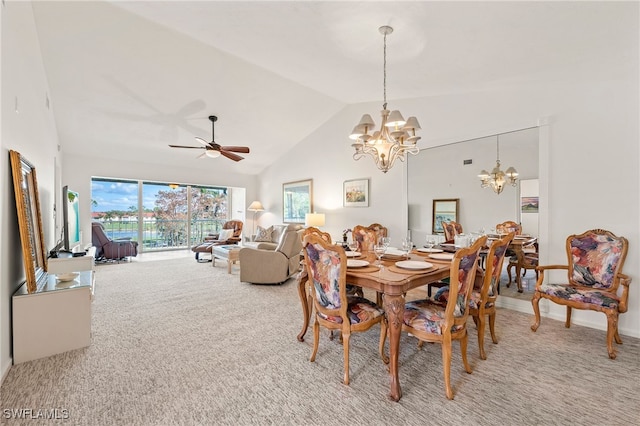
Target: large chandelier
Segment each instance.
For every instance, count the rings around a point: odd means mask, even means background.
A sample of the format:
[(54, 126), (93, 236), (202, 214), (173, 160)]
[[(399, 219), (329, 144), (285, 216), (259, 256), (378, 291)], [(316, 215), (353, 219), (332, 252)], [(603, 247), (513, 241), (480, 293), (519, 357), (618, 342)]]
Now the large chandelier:
[(383, 76), (384, 94), (383, 110), (381, 111), (382, 119), (380, 130), (368, 133), (376, 126), (370, 114), (364, 114), (358, 124), (354, 128), (349, 138), (356, 141), (351, 145), (355, 148), (354, 159), (358, 160), (366, 154), (371, 155), (377, 167), (385, 173), (392, 167), (396, 159), (404, 161), (406, 152), (414, 155), (420, 152), (415, 143), (421, 138), (414, 133), (421, 128), (415, 117), (409, 117), (406, 121), (398, 110), (387, 111), (386, 88), (386, 37), (393, 32), (393, 28), (389, 26), (380, 26), (379, 31), (384, 37), (384, 72)]
[(507, 170), (503, 172), (500, 167), (499, 150), (499, 135), (497, 135), (497, 156), (496, 165), (490, 173), (483, 169), (478, 176), (481, 181), (481, 187), (484, 188), (490, 187), (496, 194), (500, 194), (503, 190), (506, 183), (508, 183), (512, 186), (516, 186), (518, 173), (515, 168), (509, 167)]

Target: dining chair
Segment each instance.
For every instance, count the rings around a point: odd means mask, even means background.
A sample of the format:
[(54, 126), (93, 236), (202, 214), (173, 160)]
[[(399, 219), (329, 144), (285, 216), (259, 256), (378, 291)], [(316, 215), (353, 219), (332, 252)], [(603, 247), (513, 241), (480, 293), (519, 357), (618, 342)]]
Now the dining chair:
[(492, 242), (488, 251), (485, 263), (485, 268), (483, 272), (481, 270), (482, 278), (480, 287), (474, 286), (470, 300), (470, 314), (473, 319), (477, 329), (478, 342), (480, 358), (486, 361), (486, 354), (484, 348), (485, 317), (489, 319), (489, 328), (493, 343), (497, 344), (498, 342), (495, 331), (496, 309), (496, 302), (498, 295), (501, 274), (507, 249), (515, 234), (510, 233), (501, 239)]
[(376, 232), (368, 227), (360, 225), (353, 226), (352, 235), (352, 239), (357, 242), (358, 246), (358, 251), (363, 253), (368, 252), (372, 252), (374, 249), (374, 245), (378, 243), (378, 238)]
[(381, 238), (389, 236), (388, 235), (388, 229), (380, 224), (378, 223), (373, 223), (367, 227), (372, 230), (376, 233), (376, 241), (380, 241)]
[(349, 348), (351, 333), (365, 331), (380, 323), (380, 330), (379, 353), (385, 365), (390, 361), (384, 353), (384, 345), (386, 338), (387, 326), (384, 310), (375, 303), (361, 297), (348, 295), (346, 289), (346, 257), (343, 247), (328, 243), (321, 236), (312, 233), (304, 237), (303, 246), (304, 260), (308, 275), (311, 282), (313, 303), (316, 312), (313, 329), (314, 333), (314, 344), (310, 361), (314, 362), (318, 351), (320, 331), (320, 326), (333, 330), (339, 330), (342, 336), (344, 357), (344, 374), (343, 381), (344, 385), (349, 385)]
[(478, 258), (481, 247), (486, 243), (487, 237), (483, 236), (477, 240), (471, 247), (463, 248), (456, 251), (450, 267), (450, 285), (447, 290), (448, 296), (444, 302), (427, 299), (412, 301), (405, 304), (405, 308), (402, 329), (420, 340), (420, 343), (425, 342), (441, 343), (442, 349), (442, 360), (446, 397), (451, 400), (454, 396), (450, 380), (450, 370), (452, 354), (452, 340), (459, 340), (463, 364), (466, 372), (471, 373), (472, 371), (467, 359), (467, 333), (466, 324), (469, 313), (470, 300), (478, 264)]
[(518, 292), (523, 292), (521, 277), (517, 276), (518, 269), (522, 270), (522, 277), (524, 277), (529, 269), (535, 271), (536, 280), (538, 279), (539, 273), (536, 269), (539, 260), (537, 239), (533, 239), (530, 243), (525, 246), (523, 246), (521, 250), (514, 250), (514, 255), (510, 256), (507, 268), (507, 273), (509, 281), (506, 285), (508, 288), (512, 282), (512, 270), (516, 268), (515, 280), (518, 286)]
[(442, 224), (444, 231), (445, 241), (453, 241), (456, 235), (463, 233), (462, 225), (454, 221), (444, 222)]
[(514, 235), (520, 235), (522, 232), (522, 226), (517, 223), (513, 221), (505, 221), (505, 222), (497, 224), (495, 229), (498, 234), (507, 234), (513, 232), (516, 234)]
[[(538, 266), (539, 276), (531, 303), (535, 314), (535, 321), (530, 330), (535, 332), (540, 324), (539, 300), (543, 298), (560, 305), (566, 306), (566, 316), (565, 327), (570, 329), (572, 308), (602, 312), (607, 316), (607, 346), (609, 358), (616, 359), (616, 351), (612, 343), (623, 344), (618, 332), (618, 316), (628, 310), (628, 295), (631, 278), (622, 272), (628, 249), (628, 240), (603, 229), (593, 229), (580, 234), (569, 235), (566, 240), (567, 265), (558, 265)], [(567, 270), (567, 283), (545, 283), (545, 274), (546, 270)]]

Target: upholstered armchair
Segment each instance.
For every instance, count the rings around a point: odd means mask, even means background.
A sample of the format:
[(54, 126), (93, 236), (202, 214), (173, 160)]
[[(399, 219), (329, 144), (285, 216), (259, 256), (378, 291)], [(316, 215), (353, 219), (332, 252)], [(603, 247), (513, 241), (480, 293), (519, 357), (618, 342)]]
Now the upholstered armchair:
[(243, 222), (238, 220), (231, 220), (224, 223), (222, 227), (221, 232), (209, 235), (205, 237), (203, 242), (193, 247), (192, 250), (195, 254), (195, 260), (200, 261), (199, 257), (200, 253), (212, 253), (213, 246), (220, 245), (236, 244), (241, 241), (241, 237), (243, 226)]
[[(565, 327), (570, 328), (572, 308), (603, 312), (607, 318), (607, 346), (609, 358), (616, 359), (616, 351), (612, 343), (623, 344), (618, 332), (618, 315), (628, 310), (628, 295), (631, 278), (621, 272), (628, 250), (627, 238), (615, 236), (612, 232), (600, 229), (593, 229), (578, 235), (570, 235), (566, 241), (567, 265), (558, 265), (538, 266), (539, 276), (532, 301), (536, 321), (530, 328), (535, 332), (540, 324), (539, 300), (544, 298), (558, 304), (566, 306), (566, 316)], [(557, 284), (544, 282), (547, 270), (567, 270), (567, 283)]]
[(291, 224), (286, 227), (280, 237), (278, 244), (274, 250), (247, 247), (243, 247), (239, 252), (240, 270), (240, 281), (258, 284), (276, 284), (285, 282), (287, 279), (298, 272), (300, 267), (300, 257), (302, 246), (300, 235), (301, 230), (301, 226)]

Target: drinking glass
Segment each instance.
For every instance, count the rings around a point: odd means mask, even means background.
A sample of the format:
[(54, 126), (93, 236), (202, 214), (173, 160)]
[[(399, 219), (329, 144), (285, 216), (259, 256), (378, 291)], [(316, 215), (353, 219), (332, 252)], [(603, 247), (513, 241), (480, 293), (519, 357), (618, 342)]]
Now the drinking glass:
[(382, 243), (385, 247), (385, 249), (389, 247), (390, 243), (390, 238), (388, 237), (382, 237), (381, 240)]
[(406, 252), (406, 257), (409, 258), (409, 254), (413, 247), (413, 244), (411, 240), (412, 239), (406, 238), (402, 240), (402, 247)]
[(352, 251), (356, 252), (358, 249), (358, 245), (357, 241), (351, 241), (349, 244), (349, 249)]
[(382, 244), (378, 244), (374, 245), (374, 252), (377, 258), (377, 263), (375, 263), (379, 266), (382, 266), (381, 261), (381, 256), (385, 253), (386, 249), (386, 247)]
[(436, 245), (436, 240), (434, 235), (427, 235), (426, 238), (426, 242), (425, 247), (430, 250), (431, 249)]

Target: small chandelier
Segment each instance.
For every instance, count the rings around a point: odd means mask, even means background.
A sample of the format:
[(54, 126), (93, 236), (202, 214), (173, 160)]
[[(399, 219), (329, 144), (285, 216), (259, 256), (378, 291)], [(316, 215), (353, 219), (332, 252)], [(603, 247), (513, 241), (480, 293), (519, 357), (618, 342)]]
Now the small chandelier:
[(368, 134), (376, 126), (370, 114), (363, 115), (358, 125), (355, 126), (349, 138), (356, 141), (351, 145), (355, 148), (354, 159), (358, 160), (366, 154), (371, 155), (377, 167), (385, 173), (392, 167), (396, 159), (404, 161), (406, 152), (414, 155), (418, 154), (419, 150), (415, 143), (421, 138), (414, 133), (421, 128), (415, 117), (409, 117), (406, 121), (398, 110), (387, 111), (386, 88), (386, 41), (387, 35), (393, 33), (393, 28), (389, 26), (380, 26), (379, 31), (384, 37), (384, 72), (383, 76), (384, 94), (383, 110), (381, 111), (382, 119), (380, 130)]
[(500, 169), (499, 148), (499, 135), (497, 135), (497, 156), (496, 165), (490, 173), (483, 169), (478, 176), (481, 181), (481, 187), (484, 188), (490, 187), (496, 194), (500, 194), (503, 190), (506, 183), (508, 182), (512, 186), (516, 186), (518, 173), (514, 167), (510, 167), (504, 172)]

